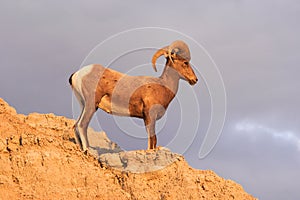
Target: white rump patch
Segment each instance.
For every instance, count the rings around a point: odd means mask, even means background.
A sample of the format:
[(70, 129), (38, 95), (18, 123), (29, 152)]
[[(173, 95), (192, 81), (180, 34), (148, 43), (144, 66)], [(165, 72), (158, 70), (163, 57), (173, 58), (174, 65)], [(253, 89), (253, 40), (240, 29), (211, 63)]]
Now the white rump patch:
[(74, 80), (73, 82), (73, 86), (76, 91), (84, 98), (82, 90), (82, 78), (86, 75), (90, 73), (92, 71), (93, 65), (89, 65), (87, 66), (86, 66), (82, 68), (75, 73), (74, 74), (72, 79)]

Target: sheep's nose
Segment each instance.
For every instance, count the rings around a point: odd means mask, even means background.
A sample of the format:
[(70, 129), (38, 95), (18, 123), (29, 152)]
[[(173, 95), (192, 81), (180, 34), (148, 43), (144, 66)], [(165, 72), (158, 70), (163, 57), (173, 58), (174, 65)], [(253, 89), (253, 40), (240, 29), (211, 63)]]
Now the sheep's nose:
[(191, 80), (188, 82), (192, 85), (196, 84), (198, 80), (197, 78)]

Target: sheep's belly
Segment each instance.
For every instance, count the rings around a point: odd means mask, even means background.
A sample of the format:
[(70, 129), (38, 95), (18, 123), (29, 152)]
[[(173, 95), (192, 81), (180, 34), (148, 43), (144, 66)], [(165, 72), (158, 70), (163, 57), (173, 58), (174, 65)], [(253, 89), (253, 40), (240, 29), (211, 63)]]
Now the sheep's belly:
[(125, 116), (129, 116), (130, 114), (128, 107), (128, 105), (126, 106), (119, 105), (111, 102), (111, 98), (108, 96), (106, 95), (102, 97), (100, 103), (99, 102), (98, 107), (102, 109), (104, 111), (110, 114)]

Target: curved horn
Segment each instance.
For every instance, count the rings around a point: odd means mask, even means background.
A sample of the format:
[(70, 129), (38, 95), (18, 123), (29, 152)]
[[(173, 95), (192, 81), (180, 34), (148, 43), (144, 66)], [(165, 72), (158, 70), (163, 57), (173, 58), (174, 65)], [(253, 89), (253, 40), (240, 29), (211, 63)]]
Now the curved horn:
[(167, 56), (168, 52), (167, 51), (168, 47), (165, 47), (160, 49), (153, 55), (152, 60), (152, 64), (153, 68), (155, 71), (156, 73), (157, 71), (156, 65), (156, 61), (160, 56), (164, 55)]
[(178, 57), (185, 60), (190, 61), (191, 58), (189, 49), (187, 45), (187, 44), (180, 40), (176, 40), (178, 41), (175, 41), (170, 45), (160, 49), (153, 55), (152, 59), (152, 63), (153, 69), (157, 72), (156, 64), (156, 60), (161, 56), (164, 55), (164, 56), (169, 58), (174, 65), (174, 62), (172, 56), (174, 55), (175, 58)]
[(172, 53), (174, 52), (176, 55), (177, 56), (188, 61), (190, 61), (191, 58), (189, 49), (187, 44), (184, 42), (180, 40), (176, 40), (178, 41), (175, 41), (170, 45), (168, 50), (170, 59), (171, 59), (172, 62), (173, 60), (171, 58)]
[(173, 60), (171, 56), (172, 56), (173, 49), (172, 44), (171, 44), (168, 49), (168, 56), (171, 62), (174, 64)]

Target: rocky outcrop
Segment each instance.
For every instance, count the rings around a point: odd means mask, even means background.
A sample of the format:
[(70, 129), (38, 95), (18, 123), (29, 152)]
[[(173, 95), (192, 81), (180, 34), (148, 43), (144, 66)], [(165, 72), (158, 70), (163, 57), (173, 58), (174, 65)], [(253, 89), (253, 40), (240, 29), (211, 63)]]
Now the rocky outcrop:
[(155, 151), (145, 151), (145, 150), (121, 152), (117, 153), (112, 153), (100, 154), (98, 159), (102, 166), (120, 170), (133, 173), (142, 173), (154, 171), (163, 169), (167, 167), (173, 163), (177, 161), (183, 160), (183, 157), (177, 154), (171, 152), (167, 149), (163, 148)]
[(224, 180), (213, 172), (193, 169), (187, 164), (182, 156), (163, 148), (150, 151), (143, 150), (126, 152), (108, 138), (104, 132), (96, 132), (89, 128), (88, 132), (92, 147), (88, 155), (81, 152), (75, 142), (72, 127), (75, 121), (73, 120), (51, 114), (42, 114), (34, 113), (27, 116), (19, 114), (4, 101), (0, 98), (0, 199), (213, 199), (254, 199), (251, 195), (247, 194), (240, 185), (230, 180)]

